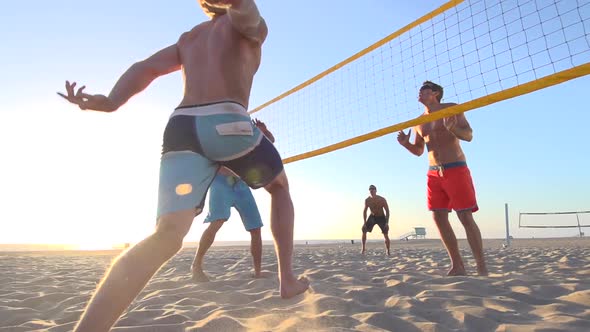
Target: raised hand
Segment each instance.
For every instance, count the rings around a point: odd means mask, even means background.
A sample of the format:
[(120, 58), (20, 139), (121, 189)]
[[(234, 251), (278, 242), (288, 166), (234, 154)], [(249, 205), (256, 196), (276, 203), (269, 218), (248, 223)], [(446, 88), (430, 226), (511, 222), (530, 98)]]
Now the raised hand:
[(265, 124), (261, 121), (257, 119), (253, 119), (252, 122), (252, 123), (262, 131), (267, 131), (267, 128)]
[(275, 141), (275, 139), (273, 135), (267, 128), (265, 124), (261, 121), (257, 119), (253, 119), (252, 121), (253, 125), (255, 125), (270, 141), (270, 142), (274, 143)]
[(78, 105), (79, 108), (83, 110), (90, 110), (106, 112), (114, 112), (117, 108), (115, 104), (107, 97), (99, 94), (93, 95), (88, 94), (84, 93), (85, 86), (79, 87), (75, 93), (74, 90), (77, 84), (76, 82), (71, 83), (67, 80), (65, 86), (67, 95), (58, 91), (58, 95), (59, 95), (71, 103)]
[(407, 144), (409, 144), (410, 136), (411, 138), (411, 133), (412, 129), (410, 128), (407, 135), (403, 130), (398, 132), (398, 134), (397, 139), (400, 144), (404, 146)]
[(443, 123), (447, 130), (452, 131), (455, 127), (457, 124), (457, 119), (456, 115), (452, 115), (454, 116), (447, 117), (443, 119)]

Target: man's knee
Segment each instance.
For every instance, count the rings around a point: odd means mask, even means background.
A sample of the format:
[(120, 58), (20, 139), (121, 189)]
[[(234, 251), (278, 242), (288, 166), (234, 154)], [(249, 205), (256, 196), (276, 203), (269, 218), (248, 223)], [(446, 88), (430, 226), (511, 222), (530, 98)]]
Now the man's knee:
[(249, 231), (250, 234), (252, 239), (256, 239), (261, 238), (261, 228), (258, 228), (250, 230)]
[(224, 224), (226, 220), (220, 219), (210, 222), (210, 223), (207, 229), (208, 231), (216, 233), (223, 225)]
[(287, 190), (287, 192), (289, 188), (288, 181), (285, 171), (283, 170), (280, 174), (275, 177), (271, 182), (264, 187), (271, 194), (279, 190)]
[(190, 229), (194, 215), (194, 210), (190, 211), (185, 210), (179, 212), (171, 213), (161, 217), (158, 222), (154, 236), (155, 236), (162, 246), (171, 251), (176, 251), (180, 250), (184, 238)]
[(433, 218), (436, 223), (443, 223), (448, 222), (448, 211), (444, 210), (435, 210), (437, 211), (433, 211)]
[(457, 211), (457, 216), (463, 226), (468, 226), (474, 224), (475, 222), (473, 218), (473, 215), (471, 210), (464, 210), (460, 211)]

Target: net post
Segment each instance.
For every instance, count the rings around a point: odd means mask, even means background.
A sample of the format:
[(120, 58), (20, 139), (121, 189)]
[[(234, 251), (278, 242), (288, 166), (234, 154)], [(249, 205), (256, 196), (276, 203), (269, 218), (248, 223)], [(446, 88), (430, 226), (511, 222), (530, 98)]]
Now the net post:
[(510, 241), (509, 224), (509, 220), (508, 205), (509, 204), (505, 203), (505, 213), (506, 231), (506, 245), (508, 248), (511, 244)]

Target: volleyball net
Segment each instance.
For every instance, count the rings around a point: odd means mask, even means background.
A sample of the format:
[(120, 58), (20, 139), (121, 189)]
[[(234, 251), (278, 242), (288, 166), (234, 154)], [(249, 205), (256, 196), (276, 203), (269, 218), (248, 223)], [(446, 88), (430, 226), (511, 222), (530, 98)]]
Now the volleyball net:
[(580, 236), (584, 235), (582, 228), (590, 227), (590, 211), (574, 211), (570, 212), (523, 212), (519, 213), (519, 228), (553, 229), (568, 228), (578, 228)]
[[(276, 146), (287, 163), (323, 154), (420, 124), (468, 111), (564, 82), (590, 73), (590, 0), (452, 0), (408, 25), (316, 76), (250, 111), (251, 115), (263, 119), (276, 137)], [(423, 107), (417, 101), (418, 90), (426, 79), (444, 86), (444, 102), (454, 102), (459, 104), (422, 117)]]

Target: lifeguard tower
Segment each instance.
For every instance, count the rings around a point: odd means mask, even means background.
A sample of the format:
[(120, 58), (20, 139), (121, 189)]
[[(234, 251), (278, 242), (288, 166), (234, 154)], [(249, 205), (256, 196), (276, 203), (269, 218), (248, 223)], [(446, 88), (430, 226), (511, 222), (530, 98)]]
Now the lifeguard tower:
[(404, 240), (408, 241), (410, 239), (425, 239), (426, 233), (426, 228), (424, 227), (414, 227), (414, 231), (406, 233), (399, 237), (399, 240)]

